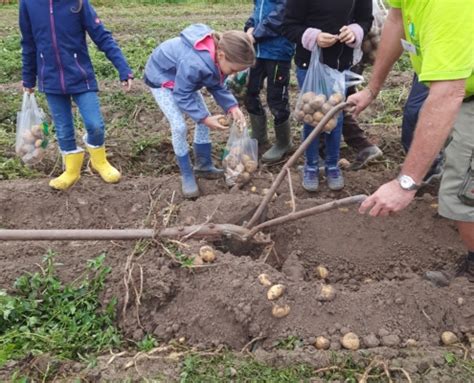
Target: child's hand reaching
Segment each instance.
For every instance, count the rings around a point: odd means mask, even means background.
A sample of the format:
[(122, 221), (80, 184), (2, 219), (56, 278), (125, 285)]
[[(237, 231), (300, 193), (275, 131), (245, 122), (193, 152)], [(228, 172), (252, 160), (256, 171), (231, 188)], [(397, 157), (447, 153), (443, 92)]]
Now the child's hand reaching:
[(207, 126), (209, 129), (214, 130), (227, 130), (230, 128), (227, 126), (222, 125), (220, 121), (221, 119), (225, 120), (225, 116), (223, 115), (213, 115), (215, 116), (210, 116), (206, 117), (203, 121), (203, 124)]
[(125, 91), (128, 92), (130, 91), (132, 87), (133, 79), (129, 78), (128, 80), (124, 81), (122, 81), (122, 86), (123, 86)]
[(23, 91), (29, 93), (29, 94), (33, 94), (35, 92), (35, 88), (23, 88)]

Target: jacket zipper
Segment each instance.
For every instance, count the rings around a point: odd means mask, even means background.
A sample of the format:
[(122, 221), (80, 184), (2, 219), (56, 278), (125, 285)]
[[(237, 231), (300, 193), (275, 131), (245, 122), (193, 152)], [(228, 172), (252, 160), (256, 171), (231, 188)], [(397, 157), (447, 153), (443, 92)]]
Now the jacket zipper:
[(77, 53), (74, 53), (74, 56), (76, 64), (78, 68), (81, 72), (82, 73), (87, 86), (87, 89), (90, 90), (90, 87), (86, 72), (80, 64), (78, 60), (78, 58)]
[(42, 61), (42, 65), (40, 75), (41, 79), (40, 77), (41, 88), (43, 92), (44, 90), (44, 76), (45, 62), (43, 53), (41, 51), (40, 56)]
[[(262, 0), (261, 3), (259, 14), (259, 18), (258, 23), (260, 23), (262, 19), (263, 11), (264, 0)], [(260, 44), (257, 43), (257, 59), (260, 55)]]
[(64, 72), (61, 60), (57, 43), (57, 39), (56, 35), (55, 24), (53, 9), (53, 0), (49, 0), (50, 10), (50, 21), (53, 47), (55, 51), (56, 58), (58, 65), (60, 73), (60, 78), (62, 90), (65, 95), (66, 91), (64, 76)]

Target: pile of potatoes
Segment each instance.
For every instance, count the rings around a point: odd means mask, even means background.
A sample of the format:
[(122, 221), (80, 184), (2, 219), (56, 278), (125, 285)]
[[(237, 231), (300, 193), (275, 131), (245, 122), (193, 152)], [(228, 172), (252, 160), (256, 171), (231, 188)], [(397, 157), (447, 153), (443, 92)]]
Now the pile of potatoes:
[(364, 63), (373, 64), (375, 60), (377, 50), (380, 42), (381, 34), (381, 28), (374, 26), (369, 32), (366, 36), (362, 44), (363, 60)]
[(249, 182), (253, 173), (257, 172), (258, 165), (257, 161), (253, 159), (250, 155), (244, 153), (243, 148), (237, 145), (231, 148), (228, 155), (223, 160), (223, 165), (227, 184), (230, 186), (237, 184), (243, 185)]
[[(344, 101), (344, 96), (338, 92), (333, 93), (328, 99), (324, 94), (317, 94), (311, 91), (303, 94), (298, 102), (295, 112), (295, 116), (298, 121), (314, 126), (316, 126), (331, 109)], [(323, 130), (329, 132), (335, 128), (337, 124), (337, 116), (333, 116), (325, 126)]]
[(45, 153), (45, 149), (48, 142), (45, 132), (41, 124), (36, 124), (31, 126), (31, 128), (23, 130), (20, 134), (19, 140), (16, 146), (16, 151), (17, 155), (21, 158), (24, 163), (28, 164), (32, 164), (41, 161), (43, 158)]

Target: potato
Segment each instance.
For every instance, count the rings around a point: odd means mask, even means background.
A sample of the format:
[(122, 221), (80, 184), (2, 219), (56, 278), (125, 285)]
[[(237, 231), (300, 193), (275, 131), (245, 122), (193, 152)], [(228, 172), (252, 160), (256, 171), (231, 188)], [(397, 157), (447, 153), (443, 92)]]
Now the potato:
[(31, 128), (31, 132), (35, 137), (39, 138), (43, 137), (43, 130), (41, 126), (39, 125), (33, 125)]
[(250, 181), (251, 177), (249, 173), (245, 171), (241, 173), (240, 173), (237, 179), (237, 182), (243, 184), (244, 184)]
[(256, 193), (257, 191), (257, 190), (256, 186), (252, 186), (250, 190), (252, 193)]
[(295, 117), (297, 120), (298, 121), (303, 121), (305, 114), (302, 110), (298, 110), (295, 115)]
[(310, 114), (314, 113), (314, 111), (310, 104), (308, 103), (303, 106), (302, 111), (306, 114)]
[(334, 117), (328, 121), (323, 130), (327, 132), (329, 132), (333, 130), (337, 125), (337, 121), (336, 117)]
[(32, 134), (30, 130), (25, 130), (22, 135), (22, 139), (25, 144), (34, 144), (36, 137)]
[(206, 245), (207, 246), (202, 246), (199, 251), (199, 254), (201, 258), (204, 262), (208, 262), (210, 263), (214, 262), (214, 261), (216, 257), (214, 250), (210, 246)]
[(308, 124), (312, 124), (313, 123), (313, 119), (311, 114), (306, 114), (303, 120), (304, 122), (304, 123)]
[(240, 162), (239, 161), (237, 157), (233, 155), (228, 155), (225, 159), (227, 166), (232, 169), (235, 169)]
[(41, 146), (43, 142), (43, 140), (41, 139), (37, 139), (34, 144), (35, 147), (37, 148), (41, 147)]
[(457, 337), (453, 332), (449, 331), (446, 331), (441, 334), (441, 338), (443, 345), (447, 345), (445, 346), (451, 345), (458, 342), (459, 341)]
[(290, 310), (290, 306), (286, 304), (284, 305), (274, 305), (272, 309), (272, 315), (277, 318), (281, 318), (285, 317), (289, 314)]
[(322, 106), (326, 101), (326, 96), (322, 94), (318, 95), (310, 102), (311, 107), (315, 110), (315, 111), (321, 108)]
[(321, 112), (324, 114), (327, 114), (333, 107), (333, 105), (328, 102), (327, 102), (323, 104), (321, 108)]
[(415, 339), (409, 338), (408, 340), (407, 338), (406, 344), (405, 342), (406, 347), (416, 347), (417, 345), (417, 341)]
[(323, 301), (331, 301), (335, 298), (336, 292), (334, 288), (330, 285), (322, 285), (321, 289), (317, 298), (318, 300)]
[(316, 349), (322, 350), (326, 350), (329, 349), (330, 345), (330, 340), (322, 336), (318, 336), (315, 341), (314, 345)]
[(247, 154), (243, 154), (242, 157), (242, 163), (245, 165), (248, 161), (252, 161), (252, 158)]
[(241, 173), (245, 170), (245, 168), (243, 164), (239, 162), (235, 168), (235, 171), (240, 174)]
[(346, 169), (350, 168), (350, 164), (351, 165), (349, 161), (345, 158), (341, 158), (338, 162), (338, 164), (342, 169)]
[(274, 300), (278, 298), (283, 294), (285, 290), (285, 286), (281, 284), (277, 284), (270, 287), (267, 293), (267, 299), (270, 300)]
[(334, 106), (335, 106), (339, 104), (344, 100), (344, 96), (340, 93), (336, 92), (337, 93), (332, 94), (329, 99), (328, 102), (330, 104)]
[(311, 92), (307, 92), (302, 95), (301, 100), (305, 103), (309, 103), (316, 95), (315, 93), (310, 91)]
[(258, 278), (260, 284), (266, 287), (270, 287), (272, 284), (270, 280), (268, 275), (264, 273), (263, 273), (259, 275)]
[(247, 161), (244, 166), (246, 171), (249, 173), (253, 173), (257, 170), (258, 166), (257, 162), (256, 161), (250, 160), (251, 161)]
[(354, 333), (350, 332), (346, 334), (341, 338), (341, 343), (344, 348), (355, 351), (359, 349), (360, 345), (360, 341), (358, 336)]
[(322, 119), (324, 116), (324, 114), (320, 111), (318, 111), (314, 113), (312, 117), (314, 122), (317, 123), (319, 123)]
[(197, 255), (193, 257), (193, 267), (197, 266), (201, 266), (203, 265), (203, 261), (201, 257)]
[(329, 273), (327, 268), (321, 265), (320, 265), (316, 267), (315, 272), (316, 276), (320, 279), (325, 279), (328, 277)]
[(19, 152), (23, 154), (21, 155), (25, 155), (29, 153), (32, 153), (35, 149), (34, 145), (28, 144), (23, 144), (20, 148)]
[(228, 126), (230, 125), (230, 121), (225, 117), (222, 117), (218, 118), (218, 123), (224, 126)]

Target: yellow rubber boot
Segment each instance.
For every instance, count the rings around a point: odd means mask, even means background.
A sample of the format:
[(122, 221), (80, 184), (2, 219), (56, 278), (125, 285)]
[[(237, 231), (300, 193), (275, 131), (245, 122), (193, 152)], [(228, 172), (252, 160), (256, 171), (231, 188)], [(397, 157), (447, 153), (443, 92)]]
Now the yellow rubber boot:
[(57, 190), (65, 190), (69, 188), (77, 182), (80, 178), (81, 168), (83, 163), (84, 157), (84, 151), (79, 151), (81, 152), (67, 154), (63, 155), (63, 162), (65, 167), (65, 171), (57, 178), (53, 179), (49, 182), (49, 186)]
[(105, 145), (97, 148), (87, 146), (87, 149), (90, 155), (92, 168), (99, 173), (102, 179), (107, 183), (116, 183), (120, 181), (121, 175), (119, 171), (108, 162), (106, 156)]

